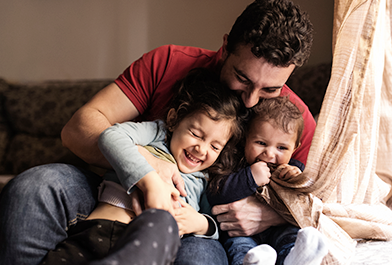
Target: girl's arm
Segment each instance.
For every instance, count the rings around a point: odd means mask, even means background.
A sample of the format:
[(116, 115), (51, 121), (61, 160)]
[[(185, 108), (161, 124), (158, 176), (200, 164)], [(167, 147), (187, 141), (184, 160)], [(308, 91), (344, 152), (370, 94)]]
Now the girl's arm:
[(196, 236), (214, 239), (218, 239), (219, 236), (217, 224), (216, 223), (211, 216), (201, 213), (197, 212), (194, 208), (180, 198), (178, 201), (182, 207), (175, 209), (174, 217), (178, 224), (179, 230), (180, 235), (191, 234)]
[(178, 191), (173, 187), (163, 181), (156, 172), (149, 164), (145, 158), (139, 153), (137, 144), (144, 146), (154, 142), (161, 142), (165, 137), (165, 133), (160, 128), (161, 122), (143, 122), (139, 123), (133, 122), (125, 122), (127, 123), (117, 124), (107, 129), (100, 135), (98, 143), (100, 149), (115, 171), (123, 187), (127, 190), (128, 194), (132, 192), (136, 184), (143, 192), (145, 197), (145, 203), (147, 208), (155, 208), (164, 209), (173, 212), (171, 200), (173, 195), (174, 199), (179, 196)]

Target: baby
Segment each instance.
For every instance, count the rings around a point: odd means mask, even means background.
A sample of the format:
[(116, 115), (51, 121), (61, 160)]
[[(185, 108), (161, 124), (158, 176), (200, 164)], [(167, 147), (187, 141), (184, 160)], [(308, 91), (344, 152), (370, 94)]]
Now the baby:
[[(230, 175), (214, 177), (210, 184), (208, 192), (208, 198), (211, 205), (225, 204), (245, 198), (255, 193), (258, 187), (266, 185), (270, 182), (271, 171), (280, 170), (278, 177), (283, 180), (288, 180), (300, 176), (305, 166), (300, 162), (290, 158), (299, 146), (304, 124), (300, 110), (286, 97), (280, 97), (263, 100), (252, 109), (249, 125), (246, 129), (246, 138), (237, 171)], [(250, 237), (225, 237), (222, 241), (228, 254), (229, 260), (232, 265), (245, 264), (272, 264), (289, 264), (313, 265), (320, 264), (323, 258), (328, 252), (324, 238), (315, 228), (309, 227), (301, 229), (291, 224), (286, 224), (279, 226), (271, 227), (260, 233)]]

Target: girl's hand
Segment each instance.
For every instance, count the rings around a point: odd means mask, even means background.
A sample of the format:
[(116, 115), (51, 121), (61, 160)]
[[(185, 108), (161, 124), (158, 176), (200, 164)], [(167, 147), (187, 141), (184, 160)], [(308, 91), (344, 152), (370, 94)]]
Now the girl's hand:
[(179, 200), (179, 192), (174, 186), (163, 181), (161, 177), (154, 170), (143, 177), (137, 184), (137, 185), (144, 194), (145, 209), (151, 208), (162, 209), (168, 211), (174, 216), (173, 200)]
[(289, 165), (287, 164), (283, 164), (279, 166), (278, 169), (282, 169), (279, 174), (278, 178), (282, 180), (286, 180), (286, 181), (294, 178), (301, 174), (302, 172), (298, 167)]
[(183, 200), (179, 198), (177, 201), (181, 204), (181, 207), (174, 210), (174, 217), (177, 222), (179, 230), (180, 235), (188, 234), (192, 234), (207, 235), (209, 227), (209, 223), (206, 217), (198, 212)]

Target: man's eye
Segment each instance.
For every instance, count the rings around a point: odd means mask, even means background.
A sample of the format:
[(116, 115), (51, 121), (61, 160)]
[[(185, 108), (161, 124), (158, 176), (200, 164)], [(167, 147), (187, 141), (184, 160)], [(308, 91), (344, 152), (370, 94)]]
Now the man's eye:
[(282, 88), (264, 88), (263, 90), (267, 93), (274, 93)]
[(250, 82), (246, 79), (245, 79), (238, 75), (236, 75), (237, 80), (241, 83), (246, 84), (248, 84)]

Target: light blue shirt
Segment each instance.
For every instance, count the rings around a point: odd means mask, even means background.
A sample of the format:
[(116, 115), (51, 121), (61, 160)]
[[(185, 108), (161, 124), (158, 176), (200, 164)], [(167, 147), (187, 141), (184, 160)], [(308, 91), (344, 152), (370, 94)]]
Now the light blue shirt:
[[(100, 150), (111, 165), (115, 171), (109, 170), (105, 175), (105, 179), (119, 182), (126, 189), (128, 194), (133, 191), (137, 182), (154, 169), (138, 151), (138, 145), (143, 146), (151, 146), (171, 155), (169, 148), (165, 142), (166, 135), (166, 131), (163, 120), (149, 122), (128, 122), (117, 124), (108, 128), (100, 135), (98, 143)], [(211, 236), (201, 236), (204, 237), (218, 239), (218, 230), (215, 221), (210, 217), (211, 209), (205, 194), (208, 181), (208, 173), (196, 172), (188, 174), (180, 172), (185, 184), (187, 196), (182, 198), (196, 210), (202, 213), (208, 218), (209, 222), (214, 224), (215, 228), (215, 233)]]

